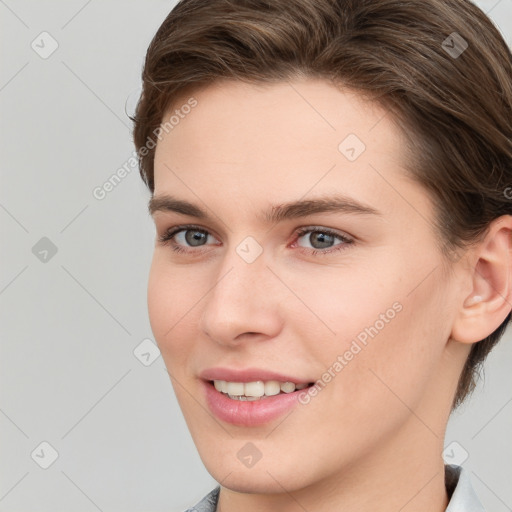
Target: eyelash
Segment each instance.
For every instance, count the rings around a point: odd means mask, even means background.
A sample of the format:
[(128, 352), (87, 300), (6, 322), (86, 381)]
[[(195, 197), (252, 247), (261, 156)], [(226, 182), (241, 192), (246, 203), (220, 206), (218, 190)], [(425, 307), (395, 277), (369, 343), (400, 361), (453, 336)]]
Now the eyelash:
[[(327, 228), (314, 227), (300, 228), (297, 233), (297, 239), (308, 233), (317, 233), (317, 232), (329, 235), (339, 239), (343, 242), (325, 250), (315, 249), (310, 249), (299, 246), (299, 250), (302, 252), (306, 251), (309, 255), (324, 255), (347, 249), (347, 246), (353, 245), (354, 241), (346, 236)], [(163, 245), (170, 245), (172, 250), (178, 253), (183, 253), (187, 254), (194, 253), (201, 253), (201, 250), (187, 250), (171, 241), (174, 236), (182, 231), (191, 231), (195, 230), (206, 234), (210, 234), (208, 231), (198, 226), (190, 225), (183, 225), (168, 229), (163, 235), (158, 237), (158, 242)]]

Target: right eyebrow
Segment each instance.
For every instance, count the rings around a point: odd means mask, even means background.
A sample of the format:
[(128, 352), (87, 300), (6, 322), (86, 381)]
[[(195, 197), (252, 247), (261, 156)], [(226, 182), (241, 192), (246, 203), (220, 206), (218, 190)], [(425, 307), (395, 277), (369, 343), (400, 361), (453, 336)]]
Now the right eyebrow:
[(203, 209), (188, 202), (166, 194), (155, 196), (151, 198), (148, 204), (148, 211), (152, 217), (157, 211), (173, 212), (202, 219), (208, 218), (208, 214)]

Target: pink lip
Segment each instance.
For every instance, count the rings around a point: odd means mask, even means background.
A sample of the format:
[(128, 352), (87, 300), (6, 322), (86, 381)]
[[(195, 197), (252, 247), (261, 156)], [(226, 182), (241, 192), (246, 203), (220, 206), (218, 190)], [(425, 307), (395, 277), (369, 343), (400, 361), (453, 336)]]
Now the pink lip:
[(236, 425), (250, 427), (265, 424), (277, 418), (298, 404), (298, 398), (299, 394), (305, 390), (298, 390), (291, 393), (275, 395), (255, 401), (242, 401), (230, 399), (228, 396), (216, 390), (212, 382), (206, 381), (201, 381), (209, 408), (214, 415), (221, 420)]
[(253, 382), (261, 380), (266, 381), (275, 380), (281, 382), (292, 382), (296, 384), (307, 383), (312, 382), (312, 380), (306, 380), (295, 377), (285, 375), (262, 369), (252, 368), (241, 370), (217, 367), (205, 370), (200, 373), (199, 377), (205, 380), (223, 380), (231, 382)]
[(264, 370), (257, 369), (235, 370), (224, 368), (212, 368), (201, 372), (202, 384), (207, 404), (212, 413), (221, 420), (236, 425), (248, 427), (262, 425), (276, 419), (297, 405), (299, 394), (305, 390), (298, 390), (291, 393), (284, 393), (254, 401), (244, 401), (234, 400), (216, 390), (211, 380), (223, 380), (233, 382), (247, 382), (276, 380), (281, 382), (308, 383), (309, 381)]

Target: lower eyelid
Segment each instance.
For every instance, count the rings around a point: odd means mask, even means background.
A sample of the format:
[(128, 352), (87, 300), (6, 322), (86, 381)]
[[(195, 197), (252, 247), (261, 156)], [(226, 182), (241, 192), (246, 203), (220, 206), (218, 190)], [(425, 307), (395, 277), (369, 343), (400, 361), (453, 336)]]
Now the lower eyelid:
[(310, 248), (297, 245), (297, 250), (308, 253), (310, 255), (326, 255), (334, 253), (343, 251), (349, 248), (354, 243), (350, 240), (342, 240), (341, 243), (336, 244), (333, 246), (327, 248), (321, 249)]

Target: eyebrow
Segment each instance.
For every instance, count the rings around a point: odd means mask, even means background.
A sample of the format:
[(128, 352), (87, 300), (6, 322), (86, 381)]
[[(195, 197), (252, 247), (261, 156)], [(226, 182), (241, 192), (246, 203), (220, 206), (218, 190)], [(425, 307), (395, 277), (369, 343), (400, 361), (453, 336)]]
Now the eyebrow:
[[(349, 197), (342, 195), (329, 196), (291, 202), (271, 206), (270, 210), (262, 212), (260, 218), (269, 223), (277, 223), (282, 221), (305, 217), (315, 214), (324, 213), (340, 213), (364, 215), (382, 215), (381, 212), (370, 206), (359, 202)], [(179, 199), (167, 194), (162, 194), (151, 198), (148, 205), (148, 209), (151, 216), (160, 211), (167, 212), (173, 212), (201, 219), (208, 220), (210, 217), (208, 213), (200, 207), (184, 200)]]

